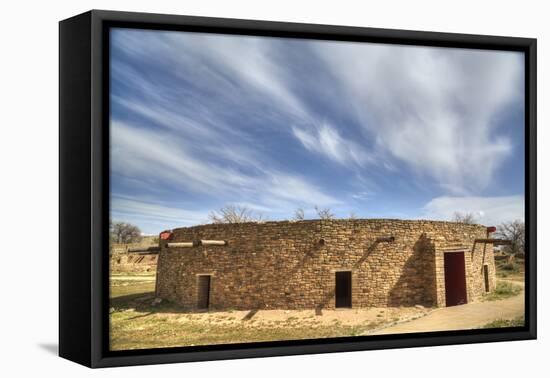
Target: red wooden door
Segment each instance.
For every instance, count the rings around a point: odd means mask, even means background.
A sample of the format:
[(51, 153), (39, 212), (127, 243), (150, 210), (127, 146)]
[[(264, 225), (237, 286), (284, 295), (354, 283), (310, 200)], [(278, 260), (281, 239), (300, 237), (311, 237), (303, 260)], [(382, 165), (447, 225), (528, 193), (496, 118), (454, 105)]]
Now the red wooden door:
[(444, 254), (445, 291), (446, 306), (453, 306), (467, 303), (465, 265), (464, 252), (450, 252)]

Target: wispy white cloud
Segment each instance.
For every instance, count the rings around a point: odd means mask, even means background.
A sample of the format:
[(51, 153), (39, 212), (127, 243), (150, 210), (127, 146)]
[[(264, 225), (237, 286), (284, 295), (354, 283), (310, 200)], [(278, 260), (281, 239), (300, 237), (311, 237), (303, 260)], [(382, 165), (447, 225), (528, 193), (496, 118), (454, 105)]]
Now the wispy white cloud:
[[(128, 177), (141, 177), (153, 187), (157, 185), (177, 185), (200, 194), (207, 193), (213, 197), (224, 198), (231, 197), (260, 201), (257, 206), (272, 207), (275, 203), (280, 208), (291, 209), (295, 206), (305, 204), (312, 205), (316, 204), (323, 205), (337, 204), (339, 201), (299, 175), (277, 171), (268, 167), (258, 168), (257, 161), (251, 158), (245, 159), (236, 153), (224, 154), (225, 160), (219, 163), (211, 160), (220, 156), (211, 156), (199, 147), (196, 151), (183, 140), (173, 138), (172, 133), (155, 132), (139, 127), (134, 127), (120, 121), (112, 121), (111, 126), (111, 152), (113, 173)], [(247, 163), (254, 169), (248, 174), (232, 167)], [(233, 162), (233, 166), (229, 167), (227, 162)]]
[[(518, 53), (331, 42), (173, 32), (123, 31), (114, 34), (114, 45), (124, 57), (113, 60), (112, 72), (117, 81), (111, 100), (117, 112), (112, 118), (112, 171), (126, 187), (131, 186), (139, 193), (153, 193), (158, 187), (168, 191), (207, 198), (209, 203), (245, 204), (252, 209), (278, 218), (291, 216), (296, 207), (310, 209), (315, 205), (332, 207), (338, 214), (355, 210), (347, 200), (354, 204), (384, 194), (385, 186), (398, 184), (404, 188), (443, 192), (450, 196), (436, 198), (424, 208), (426, 216), (447, 217), (447, 207), (484, 207), (473, 199), (487, 188), (506, 159), (514, 154), (514, 141), (497, 130), (497, 118), (509, 107), (522, 102), (522, 60)], [(286, 146), (296, 147), (297, 142), (315, 159), (320, 158), (339, 164), (339, 170), (350, 170), (347, 182), (330, 182), (299, 162), (291, 163)], [(137, 204), (155, 202), (136, 194), (133, 205), (135, 217), (141, 208), (143, 217), (154, 210)], [(492, 197), (483, 197), (493, 207)], [(467, 203), (458, 202), (457, 198), (470, 199)], [(158, 217), (159, 223), (170, 220)]]
[(421, 218), (428, 219), (452, 220), (455, 212), (474, 214), (476, 222), (489, 226), (499, 225), (501, 223), (516, 220), (524, 220), (524, 196), (518, 196), (480, 197), (482, 196), (459, 197), (441, 196), (433, 199), (425, 205)]
[(201, 58), (212, 69), (221, 74), (239, 82), (241, 89), (243, 85), (253, 91), (255, 96), (260, 95), (266, 99), (265, 103), (274, 105), (285, 113), (303, 119), (308, 119), (310, 115), (302, 101), (289, 89), (288, 80), (284, 66), (276, 64), (277, 53), (275, 48), (276, 40), (268, 40), (256, 37), (242, 36), (238, 38), (216, 35), (199, 35), (195, 38), (184, 40), (177, 35), (171, 33), (168, 37), (175, 47), (182, 47), (181, 52), (188, 55), (190, 49), (194, 55)]
[(507, 137), (494, 135), (496, 124), (495, 119), (511, 105), (522, 101), (523, 60), (520, 53), (507, 52), (382, 45), (373, 44), (368, 46), (349, 43), (317, 44), (317, 53), (332, 70), (339, 83), (338, 89), (353, 106), (366, 134), (375, 139), (378, 148), (389, 151), (394, 158), (406, 163), (419, 174), (435, 179), (442, 188), (457, 193), (476, 192), (486, 187), (494, 176), (496, 170), (512, 152), (512, 143)]
[(316, 127), (309, 130), (295, 126), (291, 127), (294, 135), (303, 145), (306, 149), (326, 157), (343, 165), (355, 164), (362, 166), (366, 163), (374, 160), (366, 151), (366, 149), (361, 147), (356, 143), (341, 136), (337, 129), (324, 122), (320, 127)]
[(114, 172), (126, 176), (141, 177), (153, 183), (160, 180), (172, 184), (180, 185), (201, 192), (208, 190), (217, 192), (226, 189), (238, 192), (241, 187), (250, 187), (256, 183), (256, 179), (241, 174), (233, 168), (222, 168), (211, 163), (207, 160), (201, 161), (192, 153), (192, 149), (182, 141), (174, 138), (170, 133), (155, 132), (145, 128), (132, 127), (125, 123), (114, 121), (111, 124), (111, 168)]
[(267, 193), (266, 200), (269, 201), (269, 197), (273, 198), (275, 201), (282, 200), (289, 202), (313, 205), (331, 205), (341, 203), (341, 201), (330, 195), (324, 193), (313, 185), (300, 177), (287, 174), (273, 174), (268, 179), (262, 193)]
[[(372, 159), (363, 147), (342, 136), (338, 129), (324, 121), (325, 115), (310, 108), (292, 88), (293, 82), (297, 79), (289, 72), (286, 60), (278, 40), (243, 36), (238, 38), (218, 35), (197, 34), (190, 38), (182, 38), (181, 33), (162, 33), (149, 43), (143, 42), (152, 36), (138, 33), (134, 35), (124, 35), (124, 47), (131, 53), (148, 60), (152, 56), (164, 56), (182, 71), (193, 72), (196, 81), (202, 90), (215, 95), (219, 103), (215, 111), (219, 112), (226, 108), (237, 108), (249, 117), (253, 116), (258, 117), (258, 127), (266, 127), (273, 123), (264, 121), (271, 116), (280, 120), (277, 131), (293, 135), (311, 152), (322, 155), (343, 165), (350, 163), (362, 165)], [(220, 123), (219, 118), (214, 123), (207, 119), (201, 123), (193, 122), (198, 118), (204, 118), (208, 110), (204, 110), (198, 115), (199, 103), (192, 106), (182, 106), (191, 101), (187, 95), (173, 112), (148, 103), (137, 104), (116, 97), (113, 99), (129, 109), (177, 130), (183, 127), (198, 131), (197, 137), (206, 132), (204, 126), (215, 129)], [(150, 91), (152, 84), (131, 74), (128, 80), (137, 81), (145, 94), (158, 91)], [(225, 124), (223, 130), (229, 132), (238, 129)], [(182, 114), (186, 108), (190, 108), (193, 118)], [(126, 75), (133, 70), (119, 69), (119, 75)], [(176, 69), (175, 74), (183, 79), (189, 79)], [(141, 49), (133, 48), (133, 45), (145, 46)], [(247, 137), (242, 132), (240, 137)]]
[(372, 193), (365, 191), (360, 191), (362, 192), (355, 193), (351, 195), (351, 197), (357, 200), (363, 201), (368, 199), (372, 198)]
[(139, 223), (142, 228), (142, 232), (146, 234), (152, 234), (157, 233), (160, 229), (175, 228), (175, 227), (188, 226), (205, 223), (208, 221), (208, 212), (189, 210), (179, 207), (175, 204), (160, 204), (154, 201), (115, 195), (111, 196), (111, 216), (114, 221), (131, 219)]
[(256, 37), (238, 36), (240, 37), (195, 33), (191, 36), (176, 32), (166, 32), (146, 33), (138, 31), (116, 33), (115, 37), (118, 43), (127, 53), (150, 60), (154, 60), (157, 64), (171, 67), (174, 75), (182, 80), (189, 80), (189, 73), (192, 73), (198, 87), (215, 96), (220, 101), (225, 101), (243, 106), (250, 106), (250, 102), (255, 104), (262, 103), (265, 109), (275, 110), (296, 119), (309, 119), (309, 113), (300, 98), (290, 90), (287, 81), (293, 79), (287, 76), (284, 65), (276, 64), (275, 60), (280, 57), (276, 50), (276, 40)]
[[(232, 127), (220, 112), (221, 108), (214, 109), (199, 95), (192, 91), (179, 88), (184, 86), (186, 82), (157, 82), (138, 72), (130, 65), (114, 61), (111, 66), (112, 75), (122, 82), (132, 84), (132, 96), (126, 96), (114, 94), (110, 96), (112, 104), (122, 107), (126, 113), (143, 118), (156, 127), (169, 129), (173, 134), (184, 136), (189, 139), (196, 139), (200, 140), (218, 138), (237, 137), (246, 141), (248, 135), (238, 128)], [(206, 81), (205, 78), (199, 77), (197, 81)], [(147, 59), (147, 56), (140, 55), (140, 59)], [(221, 91), (227, 88), (220, 88)]]

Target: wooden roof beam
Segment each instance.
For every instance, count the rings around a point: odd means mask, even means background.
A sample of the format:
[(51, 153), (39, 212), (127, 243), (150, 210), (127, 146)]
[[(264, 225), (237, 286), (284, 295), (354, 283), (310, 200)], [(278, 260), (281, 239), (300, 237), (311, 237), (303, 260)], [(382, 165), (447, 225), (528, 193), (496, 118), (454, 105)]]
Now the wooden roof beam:
[(204, 240), (197, 240), (189, 242), (168, 242), (167, 245), (168, 248), (189, 248), (201, 246), (225, 246), (228, 244), (227, 241), (223, 240), (206, 240), (202, 239)]
[(158, 246), (148, 246), (150, 247), (145, 246), (143, 247), (129, 247), (127, 251), (129, 252), (127, 253), (158, 253), (160, 249)]
[(227, 241), (223, 240), (200, 240), (200, 244), (203, 245), (216, 245), (223, 246), (227, 245)]
[(498, 245), (510, 245), (512, 241), (503, 239), (497, 239), (489, 238), (487, 239), (475, 239), (474, 242), (477, 243), (488, 243)]
[(189, 248), (196, 247), (200, 245), (200, 241), (193, 241), (189, 242), (168, 242), (167, 245), (168, 248)]

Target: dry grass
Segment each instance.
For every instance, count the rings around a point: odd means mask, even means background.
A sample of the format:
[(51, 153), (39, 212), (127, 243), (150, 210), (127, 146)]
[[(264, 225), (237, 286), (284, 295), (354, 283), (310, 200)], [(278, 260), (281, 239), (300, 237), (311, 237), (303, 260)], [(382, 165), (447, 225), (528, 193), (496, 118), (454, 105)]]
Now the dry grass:
[(293, 311), (277, 310), (243, 311), (214, 311), (202, 313), (188, 312), (180, 307), (169, 303), (153, 306), (154, 292), (154, 281), (124, 280), (112, 280), (111, 291), (111, 350), (121, 350), (166, 347), (236, 343), (323, 338), (361, 335), (372, 329), (404, 319), (421, 315), (430, 310), (414, 308), (323, 310), (321, 315), (316, 315), (314, 310)]
[(513, 261), (509, 262), (506, 260), (495, 260), (496, 269), (496, 273), (498, 278), (504, 278), (512, 280), (523, 280), (525, 272), (525, 263), (524, 259), (517, 258)]
[(499, 319), (486, 324), (482, 327), (480, 328), (500, 328), (519, 327), (523, 327), (525, 324), (524, 318), (523, 316), (512, 319)]
[[(340, 310), (323, 310), (322, 316), (317, 316), (313, 310), (303, 311), (263, 310), (256, 312), (231, 310), (220, 312), (213, 311), (204, 313), (188, 312), (178, 306), (165, 302), (158, 306), (153, 306), (155, 282), (154, 274), (140, 273), (116, 274), (111, 283), (111, 349), (119, 350), (200, 345), (324, 338), (360, 335), (377, 328), (405, 320), (421, 316), (430, 309), (404, 308), (379, 308)], [(523, 269), (506, 270), (500, 263), (497, 267), (498, 277), (506, 277), (505, 281), (499, 281), (495, 290), (483, 298), (488, 301), (500, 300), (520, 294), (522, 290), (521, 286), (510, 281), (524, 282)], [(510, 320), (502, 319), (487, 324), (482, 328), (512, 327), (524, 324), (523, 318)]]
[(307, 322), (300, 322), (291, 320), (267, 322), (261, 325), (257, 325), (252, 322), (241, 321), (232, 323), (228, 323), (219, 318), (215, 318), (208, 321), (195, 320), (191, 315), (177, 315), (157, 313), (143, 313), (130, 310), (111, 314), (112, 335), (111, 346), (113, 350), (119, 350), (181, 346), (205, 345), (283, 340), (306, 339), (359, 335), (370, 329), (377, 327), (379, 323), (374, 322), (351, 326), (339, 324), (329, 325), (320, 325), (314, 320)]
[(485, 301), (493, 301), (505, 299), (514, 296), (519, 295), (523, 290), (522, 286), (510, 282), (504, 281), (497, 281), (497, 285), (495, 289), (490, 293), (484, 296), (483, 299)]

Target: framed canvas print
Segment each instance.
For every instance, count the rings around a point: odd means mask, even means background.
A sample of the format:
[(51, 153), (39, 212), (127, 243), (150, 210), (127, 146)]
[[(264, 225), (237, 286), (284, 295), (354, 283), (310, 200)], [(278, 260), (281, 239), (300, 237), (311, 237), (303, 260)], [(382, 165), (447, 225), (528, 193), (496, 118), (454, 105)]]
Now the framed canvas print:
[(535, 39), (101, 11), (92, 11), (60, 22), (60, 356), (91, 367), (98, 367), (529, 339), (536, 338), (536, 43)]

